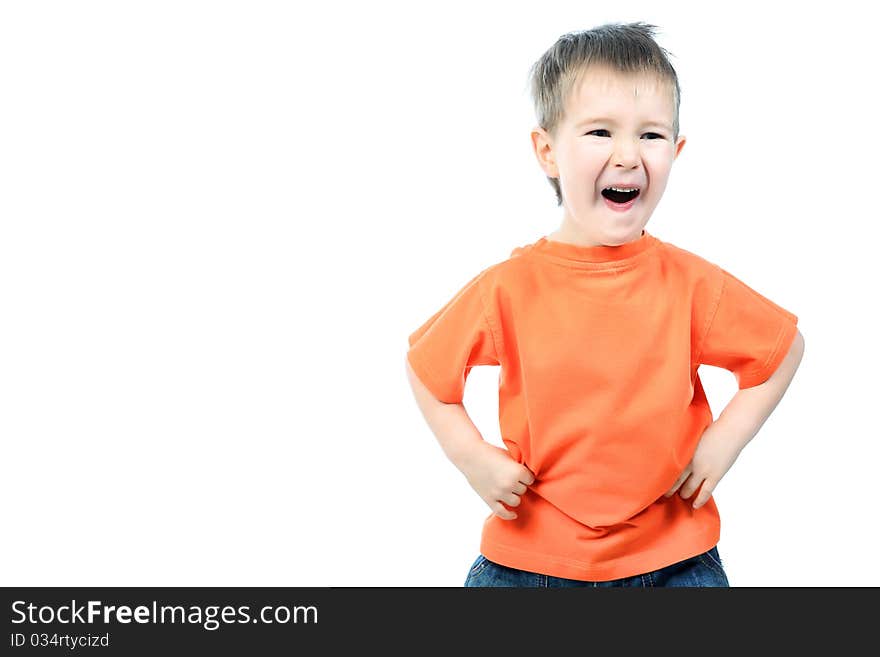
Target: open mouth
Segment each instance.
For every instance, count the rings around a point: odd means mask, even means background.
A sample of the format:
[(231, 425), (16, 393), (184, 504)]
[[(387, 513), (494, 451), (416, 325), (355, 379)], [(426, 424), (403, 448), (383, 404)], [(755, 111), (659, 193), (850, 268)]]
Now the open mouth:
[(639, 196), (640, 190), (636, 188), (629, 191), (621, 191), (615, 188), (604, 188), (601, 193), (605, 198), (615, 203), (625, 205)]

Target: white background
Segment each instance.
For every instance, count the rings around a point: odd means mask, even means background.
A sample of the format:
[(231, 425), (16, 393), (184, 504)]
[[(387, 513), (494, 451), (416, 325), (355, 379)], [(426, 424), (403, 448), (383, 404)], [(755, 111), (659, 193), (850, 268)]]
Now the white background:
[[(719, 550), (733, 586), (880, 585), (871, 557), (880, 551), (877, 529), (877, 203), (876, 35), (859, 2), (712, 5), (630, 2), (622, 9), (581, 2), (340, 3), (152, 2), (8, 2), (0, 10), (0, 518), (0, 584), (11, 585), (461, 586), (476, 555), (487, 507), (444, 455), (415, 404), (404, 370), (407, 337), (479, 271), (558, 227), (561, 210), (531, 151), (528, 134), (535, 120), (527, 89), (528, 68), (562, 33), (614, 21), (652, 22), (678, 73), (682, 89), (681, 130), (688, 140), (648, 229), (656, 236), (718, 264), (799, 317), (807, 352), (787, 395), (715, 491), (723, 523)], [(470, 374), (464, 403), (486, 439), (499, 445), (495, 367)], [(702, 366), (700, 372), (716, 417), (737, 388), (731, 372)]]

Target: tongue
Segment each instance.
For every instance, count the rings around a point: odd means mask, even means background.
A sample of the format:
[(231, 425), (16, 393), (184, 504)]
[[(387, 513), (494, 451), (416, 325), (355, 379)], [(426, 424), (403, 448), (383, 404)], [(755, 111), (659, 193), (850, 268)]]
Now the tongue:
[(639, 194), (639, 190), (634, 190), (630, 192), (620, 192), (608, 189), (602, 190), (602, 195), (612, 201), (619, 204), (623, 204), (628, 202), (634, 198)]

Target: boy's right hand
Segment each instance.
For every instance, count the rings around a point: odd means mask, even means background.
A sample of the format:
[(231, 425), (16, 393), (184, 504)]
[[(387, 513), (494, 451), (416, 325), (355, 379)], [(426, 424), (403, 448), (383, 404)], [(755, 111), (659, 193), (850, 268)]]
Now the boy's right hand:
[(508, 451), (480, 439), (473, 447), (459, 465), (468, 482), (499, 518), (506, 520), (516, 519), (517, 514), (503, 506), (517, 507), (521, 501), (520, 497), (535, 480), (534, 474), (524, 465), (513, 459)]

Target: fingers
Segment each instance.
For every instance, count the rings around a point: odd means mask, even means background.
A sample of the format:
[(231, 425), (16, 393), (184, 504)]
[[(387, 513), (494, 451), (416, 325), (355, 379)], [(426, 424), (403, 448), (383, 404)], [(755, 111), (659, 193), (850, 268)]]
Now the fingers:
[(498, 499), (503, 502), (508, 506), (512, 507), (516, 507), (520, 505), (521, 501), (520, 496), (513, 493), (507, 493)]
[(704, 478), (696, 476), (693, 472), (691, 475), (685, 483), (681, 487), (680, 494), (683, 499), (688, 499), (696, 492)]
[(528, 490), (528, 486), (534, 483), (535, 479), (535, 475), (527, 467), (523, 466), (516, 482), (509, 491), (500, 496), (491, 507), (495, 515), (504, 520), (512, 520), (517, 518), (517, 514), (506, 507), (518, 507), (521, 502), (521, 496)]
[(695, 475), (689, 466), (679, 477), (675, 484), (663, 496), (669, 498), (678, 490), (682, 499), (688, 499), (699, 489), (699, 493), (693, 502), (693, 508), (697, 509), (704, 505), (711, 496), (712, 492), (715, 488), (716, 482), (712, 482), (707, 478), (702, 478)]
[(510, 511), (506, 509), (502, 503), (496, 501), (491, 507), (495, 515), (504, 520), (512, 520), (517, 517), (516, 513)]
[(691, 468), (689, 465), (681, 474), (675, 483), (664, 495), (667, 498), (672, 496), (676, 491), (688, 478), (691, 473)]
[(711, 495), (715, 487), (715, 483), (709, 481), (709, 479), (705, 479), (693, 504), (693, 508), (697, 509), (707, 502)]
[(506, 507), (518, 507), (521, 503), (521, 499), (520, 495), (526, 491), (527, 487), (521, 483), (517, 483), (514, 487), (514, 492), (509, 492), (504, 494), (497, 500), (492, 508), (496, 515), (505, 520), (511, 520), (517, 518), (517, 514)]

